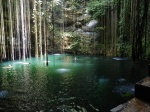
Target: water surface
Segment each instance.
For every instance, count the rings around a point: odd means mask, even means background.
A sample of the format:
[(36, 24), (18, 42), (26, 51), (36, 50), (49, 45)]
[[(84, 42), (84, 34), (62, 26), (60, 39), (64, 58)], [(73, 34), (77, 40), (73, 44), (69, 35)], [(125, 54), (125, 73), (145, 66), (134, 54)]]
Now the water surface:
[[(24, 61), (20, 60), (5, 62), (0, 64), (0, 111), (5, 112), (5, 111), (9, 112), (13, 111), (14, 112), (98, 112), (96, 111), (105, 112), (109, 112), (110, 109), (120, 104), (120, 103), (124, 103), (128, 100), (134, 97), (134, 84), (138, 81), (147, 76), (148, 72), (147, 67), (147, 63), (141, 63), (135, 64), (128, 59), (122, 60), (115, 60), (111, 57), (89, 56), (76, 56), (77, 60), (74, 60), (75, 56), (71, 55), (64, 55), (56, 54), (54, 55), (49, 55), (49, 67), (45, 66), (45, 58), (31, 58)], [(8, 67), (10, 65), (13, 67)]]

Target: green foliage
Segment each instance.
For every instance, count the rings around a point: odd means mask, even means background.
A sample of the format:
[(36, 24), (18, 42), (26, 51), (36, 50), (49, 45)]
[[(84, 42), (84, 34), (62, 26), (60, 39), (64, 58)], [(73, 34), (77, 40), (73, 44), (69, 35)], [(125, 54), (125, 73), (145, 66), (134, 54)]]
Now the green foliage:
[[(131, 46), (128, 40), (128, 37), (125, 36), (127, 32), (125, 32), (124, 36), (122, 31), (121, 33), (120, 31), (120, 34), (117, 45), (117, 55), (121, 57), (129, 57), (131, 54)], [(121, 26), (122, 26), (122, 25), (121, 24)]]
[(112, 1), (113, 0), (90, 0), (88, 7), (88, 12), (92, 17), (93, 18), (97, 18), (106, 14), (106, 11), (109, 7)]
[(150, 59), (150, 41), (149, 44), (147, 46), (145, 57), (146, 58)]
[(74, 34), (72, 37), (72, 40), (71, 49), (75, 54), (78, 50), (79, 52), (80, 46), (80, 37)]
[(144, 52), (143, 57), (148, 58), (149, 60), (150, 56), (150, 40), (148, 38), (146, 41), (144, 37), (142, 40), (142, 47), (144, 48)]
[(62, 1), (60, 0), (53, 0), (52, 3), (53, 1), (53, 6), (55, 6), (60, 5)]
[(131, 45), (127, 43), (118, 43), (117, 46), (117, 55), (121, 57), (129, 57), (131, 54)]
[(123, 93), (122, 97), (127, 98), (132, 97), (134, 95), (132, 93), (128, 92), (124, 94)]
[(119, 35), (117, 47), (117, 52), (118, 56), (125, 57), (127, 57), (131, 55), (131, 50), (130, 39), (131, 41), (130, 37), (130, 33), (131, 33), (129, 29), (130, 29), (130, 20), (129, 22), (130, 18), (130, 3), (126, 1), (121, 1), (121, 5), (120, 13), (119, 17), (120, 16), (118, 23), (119, 21)]
[(75, 52), (79, 49), (80, 45), (80, 43), (78, 42), (74, 42), (71, 44), (71, 48), (73, 52)]
[(102, 27), (96, 27), (96, 30), (97, 32), (102, 31), (106, 28)]
[(80, 5), (78, 1), (74, 0), (70, 0), (69, 9), (70, 7), (73, 11), (74, 10), (78, 9)]

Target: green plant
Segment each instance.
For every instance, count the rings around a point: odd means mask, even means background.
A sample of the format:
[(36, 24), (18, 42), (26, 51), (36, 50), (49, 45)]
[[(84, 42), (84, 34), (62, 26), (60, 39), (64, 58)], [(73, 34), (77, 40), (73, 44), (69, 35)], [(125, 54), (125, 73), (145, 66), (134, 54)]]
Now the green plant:
[(123, 93), (122, 97), (127, 98), (132, 97), (134, 95), (132, 93), (128, 92), (124, 94)]
[(106, 10), (108, 9), (110, 5), (113, 1), (111, 0), (90, 0), (88, 7), (88, 12), (92, 17), (93, 18), (100, 18), (98, 17), (102, 16), (106, 14)]
[(75, 54), (78, 50), (79, 52), (80, 46), (80, 37), (75, 34), (72, 36), (72, 40), (71, 49)]

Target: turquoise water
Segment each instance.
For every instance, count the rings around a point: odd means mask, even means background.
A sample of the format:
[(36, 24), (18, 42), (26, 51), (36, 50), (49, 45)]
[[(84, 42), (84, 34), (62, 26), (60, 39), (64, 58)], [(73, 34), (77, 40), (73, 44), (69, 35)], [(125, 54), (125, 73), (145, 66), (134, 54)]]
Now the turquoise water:
[[(56, 54), (54, 55), (49, 55), (49, 64), (48, 68), (45, 64), (45, 58), (32, 58), (25, 61), (20, 60), (4, 62), (0, 64), (0, 112), (37, 112), (98, 112), (108, 112), (112, 108), (120, 104), (120, 103), (124, 103), (128, 100), (134, 97), (134, 84), (138, 81), (147, 76), (148, 72), (147, 67), (148, 63), (141, 63), (135, 64), (131, 61), (127, 59), (114, 59), (110, 57), (90, 56), (76, 56), (78, 60), (74, 60), (75, 57), (72, 55), (62, 54), (64, 55)], [(9, 67), (10, 64), (13, 67)]]

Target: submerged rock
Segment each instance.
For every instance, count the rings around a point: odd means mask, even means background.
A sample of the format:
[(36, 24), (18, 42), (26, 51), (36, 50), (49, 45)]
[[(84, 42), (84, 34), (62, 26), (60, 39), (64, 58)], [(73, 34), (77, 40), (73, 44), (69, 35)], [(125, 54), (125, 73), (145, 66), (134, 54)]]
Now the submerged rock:
[(126, 102), (125, 104), (121, 104), (114, 108), (109, 111), (111, 112), (119, 112), (126, 106)]

